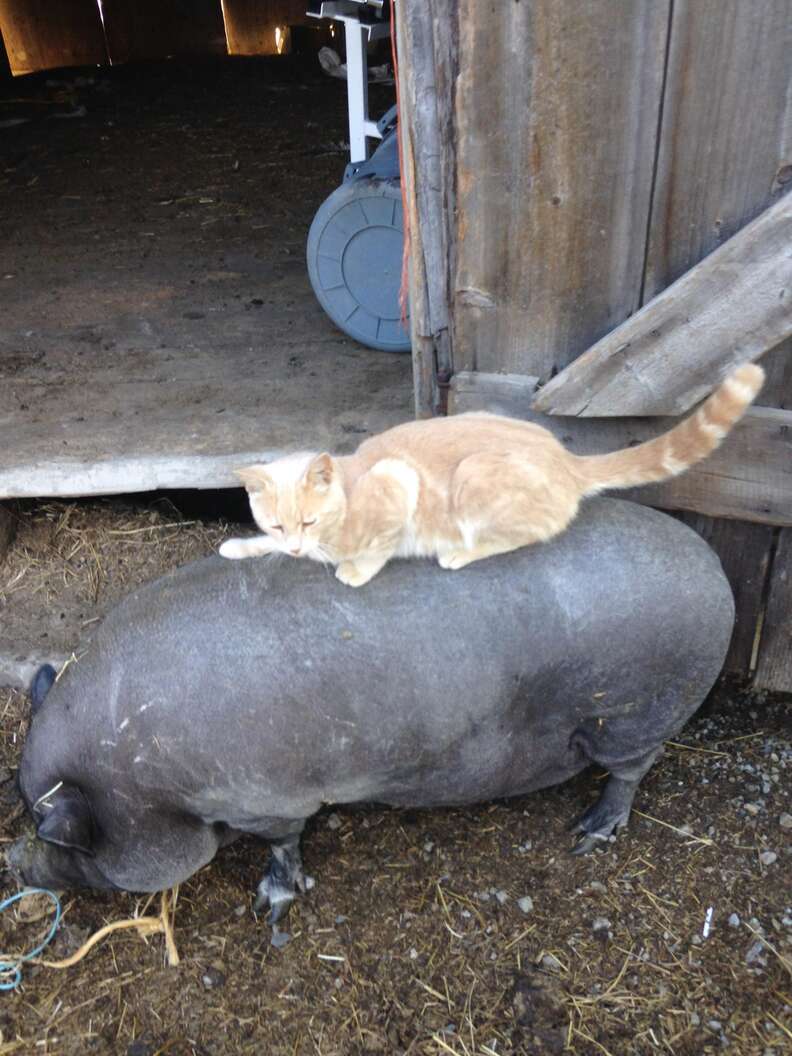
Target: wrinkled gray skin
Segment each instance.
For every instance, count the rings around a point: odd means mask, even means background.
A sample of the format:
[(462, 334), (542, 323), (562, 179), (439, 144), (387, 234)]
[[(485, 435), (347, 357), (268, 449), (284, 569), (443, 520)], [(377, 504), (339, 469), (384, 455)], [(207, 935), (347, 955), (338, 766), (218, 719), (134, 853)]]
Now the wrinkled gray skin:
[(137, 590), (108, 615), (85, 655), (68, 669), (34, 716), (21, 764), (20, 787), (29, 809), (60, 780), (64, 784), (33, 811), (40, 835), (17, 842), (8, 854), (12, 867), (26, 883), (54, 887), (78, 885), (154, 892), (186, 879), (240, 831), (272, 840), (273, 856), (258, 891), (258, 905), (269, 902), (275, 920), (302, 885), (298, 838), (306, 819), (326, 804), (370, 802), (415, 807), (464, 804), (517, 795), (567, 780), (594, 761), (611, 772), (600, 799), (578, 822), (579, 850), (588, 850), (626, 822), (635, 788), (663, 745), (698, 707), (720, 671), (733, 625), (733, 598), (716, 557), (692, 530), (666, 516), (626, 501), (592, 501), (567, 533), (552, 542), (448, 572), (431, 562), (393, 562), (366, 588), (350, 591), (314, 562), (205, 559)]

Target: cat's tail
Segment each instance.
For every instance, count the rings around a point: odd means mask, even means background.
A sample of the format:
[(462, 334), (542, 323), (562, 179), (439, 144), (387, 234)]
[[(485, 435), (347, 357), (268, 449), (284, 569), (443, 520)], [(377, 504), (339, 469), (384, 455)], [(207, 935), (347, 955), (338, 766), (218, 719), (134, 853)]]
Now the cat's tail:
[(608, 454), (578, 457), (576, 468), (583, 478), (584, 495), (593, 495), (608, 488), (625, 488), (664, 480), (680, 474), (712, 453), (739, 420), (760, 391), (765, 375), (763, 369), (752, 363), (741, 366), (732, 372), (695, 413), (661, 436), (631, 448), (622, 449)]

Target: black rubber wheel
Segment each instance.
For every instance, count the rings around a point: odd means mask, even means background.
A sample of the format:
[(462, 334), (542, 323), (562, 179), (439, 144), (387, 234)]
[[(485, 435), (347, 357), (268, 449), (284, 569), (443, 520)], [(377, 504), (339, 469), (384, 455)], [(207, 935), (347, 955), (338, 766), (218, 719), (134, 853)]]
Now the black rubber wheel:
[(310, 228), (307, 245), (307, 263), (310, 280), (318, 300), (333, 322), (351, 337), (369, 347), (392, 352), (410, 352), (409, 330), (402, 325), (399, 299), (402, 267), (403, 221), (400, 184), (373, 179), (363, 179), (342, 184), (320, 206)]

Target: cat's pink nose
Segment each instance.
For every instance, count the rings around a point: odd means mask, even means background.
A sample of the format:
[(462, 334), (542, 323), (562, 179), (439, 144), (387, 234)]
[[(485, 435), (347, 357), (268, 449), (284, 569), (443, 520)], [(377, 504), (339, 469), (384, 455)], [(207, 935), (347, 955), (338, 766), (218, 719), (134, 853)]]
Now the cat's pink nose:
[(294, 556), (298, 556), (300, 553), (300, 548), (298, 547), (298, 548), (289, 550), (289, 553)]

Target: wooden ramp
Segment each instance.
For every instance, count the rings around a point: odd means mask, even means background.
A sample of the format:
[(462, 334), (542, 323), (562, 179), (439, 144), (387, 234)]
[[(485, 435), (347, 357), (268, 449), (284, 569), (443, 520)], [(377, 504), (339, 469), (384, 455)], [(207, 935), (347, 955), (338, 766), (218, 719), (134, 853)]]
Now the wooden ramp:
[(351, 342), (332, 340), (296, 345), (285, 343), (271, 349), (233, 347), (116, 355), (94, 351), (76, 362), (64, 348), (48, 352), (45, 358), (21, 353), (0, 358), (0, 498), (35, 496), (80, 496), (144, 491), (160, 488), (220, 488), (238, 484), (231, 470), (238, 465), (305, 448), (348, 452), (370, 434), (409, 418), (413, 410), (410, 358), (356, 348)]

